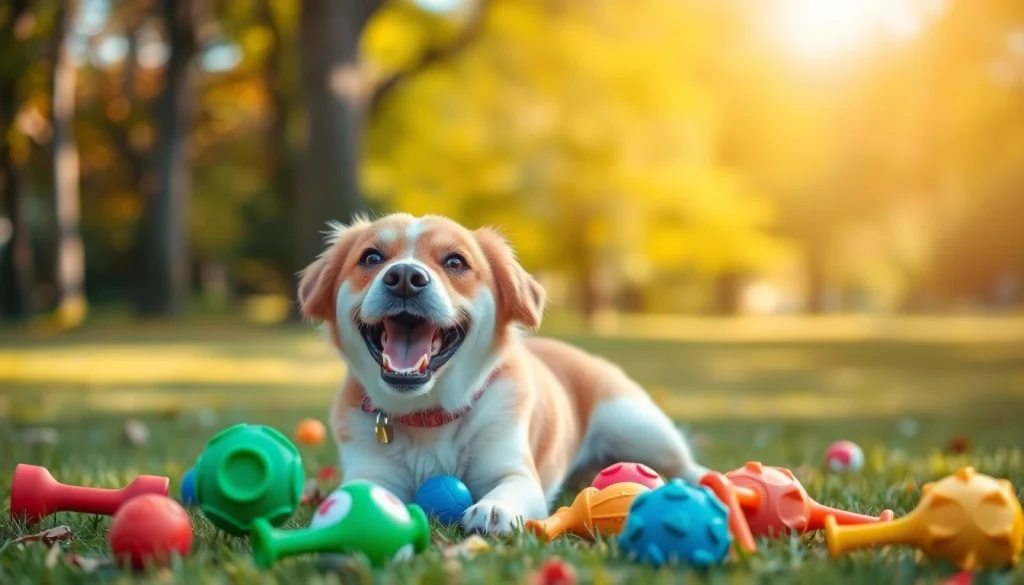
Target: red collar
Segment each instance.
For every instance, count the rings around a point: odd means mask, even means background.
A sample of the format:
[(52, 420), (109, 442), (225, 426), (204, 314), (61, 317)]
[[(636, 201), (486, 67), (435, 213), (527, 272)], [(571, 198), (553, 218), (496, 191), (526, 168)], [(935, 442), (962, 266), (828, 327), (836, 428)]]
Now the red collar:
[[(480, 389), (474, 393), (469, 404), (464, 405), (453, 411), (446, 411), (440, 407), (405, 414), (395, 415), (390, 419), (394, 422), (408, 426), (425, 428), (442, 426), (458, 419), (469, 411), (499, 375), (501, 370), (496, 367), (486, 379)], [(377, 413), (381, 410), (376, 407), (368, 396), (364, 396), (361, 407), (362, 411), (368, 413)]]

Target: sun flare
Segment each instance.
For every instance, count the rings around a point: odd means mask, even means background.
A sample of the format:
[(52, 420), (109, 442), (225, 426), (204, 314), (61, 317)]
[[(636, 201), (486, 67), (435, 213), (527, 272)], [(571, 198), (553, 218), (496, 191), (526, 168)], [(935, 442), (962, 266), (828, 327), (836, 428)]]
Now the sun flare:
[(797, 56), (815, 59), (832, 57), (852, 51), (870, 42), (876, 33), (884, 33), (898, 37), (911, 37), (919, 30), (920, 24), (917, 2), (913, 0), (777, 0), (774, 6), (782, 41)]

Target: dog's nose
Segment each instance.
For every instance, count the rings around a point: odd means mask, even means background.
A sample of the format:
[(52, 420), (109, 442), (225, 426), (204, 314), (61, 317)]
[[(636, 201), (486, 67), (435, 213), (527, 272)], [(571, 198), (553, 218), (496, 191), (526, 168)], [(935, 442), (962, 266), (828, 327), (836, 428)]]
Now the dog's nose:
[(395, 264), (388, 268), (383, 277), (383, 284), (394, 294), (403, 298), (412, 297), (427, 287), (430, 281), (428, 273), (423, 269), (413, 264)]

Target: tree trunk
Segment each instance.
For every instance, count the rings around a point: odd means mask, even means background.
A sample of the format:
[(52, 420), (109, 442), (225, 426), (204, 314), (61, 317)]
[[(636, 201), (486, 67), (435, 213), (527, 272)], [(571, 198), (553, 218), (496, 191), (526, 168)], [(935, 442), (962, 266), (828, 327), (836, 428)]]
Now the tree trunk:
[(714, 285), (714, 308), (716, 314), (724, 316), (733, 316), (739, 313), (741, 302), (741, 293), (743, 281), (740, 275), (734, 272), (728, 272), (721, 275), (716, 279)]
[(378, 0), (304, 0), (302, 4), (301, 27), (301, 71), (307, 122), (307, 143), (303, 158), (302, 181), (296, 206), (296, 251), (295, 272), (306, 266), (323, 248), (323, 231), (328, 220), (349, 221), (355, 213), (365, 210), (365, 203), (359, 188), (358, 170), (363, 122), (368, 91), (358, 60), (358, 42), (363, 27), (379, 4)]
[(155, 191), (148, 194), (141, 238), (143, 283), (137, 311), (146, 316), (173, 316), (183, 312), (188, 291), (188, 206), (191, 187), (187, 148), (189, 117), (189, 86), (192, 57), (195, 51), (194, 20), (199, 0), (163, 0), (162, 6), (168, 32), (170, 54), (166, 68), (164, 85), (158, 98), (156, 109), (158, 132), (155, 154)]
[(826, 312), (826, 303), (827, 283), (825, 261), (821, 246), (814, 241), (807, 247), (806, 274), (807, 281), (806, 296), (806, 312), (816, 316)]
[(271, 31), (273, 38), (272, 47), (264, 63), (263, 74), (269, 105), (267, 132), (265, 136), (265, 161), (268, 180), (283, 213), (290, 212), (293, 202), (293, 182), (291, 170), (291, 157), (289, 145), (289, 111), (284, 68), (282, 64), (284, 43), (283, 34), (273, 15), (271, 8), (272, 0), (263, 0), (260, 4), (260, 15), (264, 25)]
[[(4, 319), (20, 322), (27, 321), (32, 315), (31, 294), (33, 283), (33, 258), (31, 240), (20, 189), (19, 178), (20, 170), (15, 163), (9, 141), (9, 130), (13, 125), (18, 109), (18, 97), (17, 86), (20, 75), (9, 71), (0, 76), (0, 193), (10, 226), (7, 243), (0, 243), (0, 314)], [(13, 0), (7, 12), (5, 25), (0, 31), (5, 45), (16, 37), (15, 31), (28, 6), (27, 0)]]
[[(32, 315), (31, 298), (33, 259), (31, 241), (20, 192), (19, 171), (12, 159), (8, 141), (4, 136), (0, 141), (0, 191), (9, 222), (8, 240), (0, 247), (0, 312), (6, 321), (27, 322)], [(0, 89), (0, 128), (8, 128), (13, 121), (14, 99), (13, 86), (8, 87), (6, 83)]]
[[(272, 0), (262, 0), (259, 5), (260, 18), (273, 37), (272, 46), (263, 67), (263, 80), (269, 104), (268, 122), (264, 142), (264, 156), (267, 181), (276, 200), (279, 217), (295, 218), (297, 201), (294, 166), (295, 162), (290, 142), (291, 126), (289, 99), (295, 89), (287, 76), (289, 64), (285, 60), (285, 39), (284, 34), (272, 11)], [(275, 255), (273, 262), (282, 275), (288, 275), (290, 283), (288, 293), (292, 301), (296, 300), (298, 277), (295, 268), (296, 251), (282, 246), (280, 255)], [(287, 226), (275, 224), (273, 228), (285, 230), (281, 237), (290, 243), (295, 241), (294, 231), (296, 227), (293, 222)], [(292, 302), (288, 317), (289, 321), (296, 322), (302, 319), (297, 302)]]
[(69, 0), (59, 8), (54, 35), (54, 51), (51, 109), (53, 128), (53, 182), (57, 231), (56, 280), (58, 299), (57, 308), (59, 321), (68, 326), (77, 325), (84, 319), (87, 307), (84, 290), (85, 256), (80, 230), (79, 161), (73, 130), (75, 110), (75, 94), (76, 72), (67, 43), (68, 24), (73, 21), (77, 8), (77, 1)]

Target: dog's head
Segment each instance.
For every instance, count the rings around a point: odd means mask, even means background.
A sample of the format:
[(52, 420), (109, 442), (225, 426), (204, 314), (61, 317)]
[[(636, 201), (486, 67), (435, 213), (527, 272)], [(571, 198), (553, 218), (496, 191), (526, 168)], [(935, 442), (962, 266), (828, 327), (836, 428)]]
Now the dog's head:
[(489, 372), (515, 327), (534, 329), (540, 325), (545, 297), (543, 289), (517, 262), (509, 245), (496, 231), (486, 228), (471, 231), (446, 217), (393, 214), (374, 221), (359, 219), (347, 226), (333, 225), (326, 251), (301, 273), (298, 295), (303, 315), (312, 320), (330, 323), (334, 337), (352, 373), (377, 405), (393, 412), (409, 411), (435, 404), (449, 409), (460, 405)]

